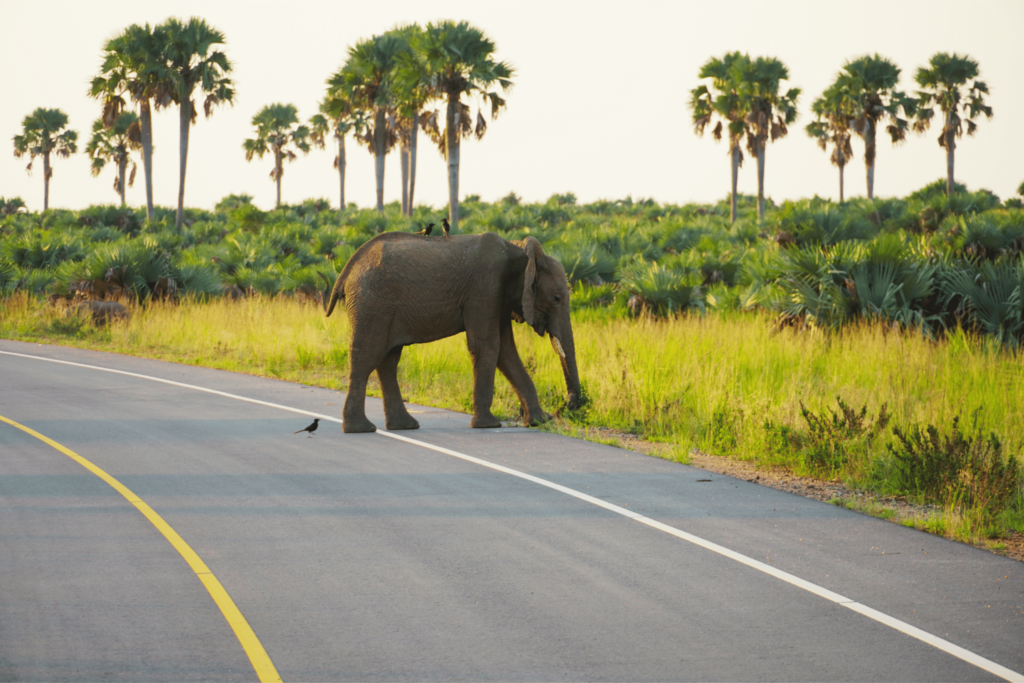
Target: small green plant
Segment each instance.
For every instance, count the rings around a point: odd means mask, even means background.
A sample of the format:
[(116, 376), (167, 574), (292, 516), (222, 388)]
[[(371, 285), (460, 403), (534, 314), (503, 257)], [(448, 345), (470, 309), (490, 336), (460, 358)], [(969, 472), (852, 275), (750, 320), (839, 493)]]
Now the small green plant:
[(733, 451), (738, 444), (739, 417), (724, 399), (713, 409), (710, 420), (706, 427), (705, 435), (703, 441), (706, 446), (717, 454), (723, 454)]
[(667, 459), (683, 464), (689, 464), (691, 459), (691, 450), (686, 444), (675, 444), (670, 449), (667, 456)]
[(590, 416), (593, 405), (586, 383), (581, 381), (580, 386), (580, 394), (577, 398), (577, 408), (570, 410), (567, 402), (565, 398), (558, 400), (558, 406), (555, 411), (555, 415), (566, 419), (573, 424), (582, 425), (586, 425), (590, 423)]
[(802, 452), (805, 465), (811, 473), (832, 478), (844, 471), (850, 462), (851, 454), (858, 450), (864, 450), (865, 442), (888, 426), (887, 404), (882, 405), (873, 422), (867, 421), (867, 405), (863, 406), (858, 412), (837, 396), (838, 412), (828, 408), (818, 414), (813, 413), (800, 401), (801, 414), (808, 427), (807, 444)]
[(331, 365), (338, 370), (346, 370), (348, 366), (348, 346), (336, 345), (329, 349), (325, 354), (324, 359), (326, 364)]
[(762, 443), (763, 453), (769, 462), (775, 462), (784, 459), (794, 451), (801, 449), (803, 440), (798, 430), (787, 425), (777, 423), (769, 419), (764, 422), (763, 427)]
[(276, 349), (272, 352), (267, 354), (264, 365), (265, 371), (276, 377), (282, 377), (284, 370), (284, 355), (280, 350)]
[(52, 334), (64, 337), (80, 338), (84, 337), (87, 331), (91, 326), (91, 322), (87, 315), (70, 313), (66, 316), (62, 317), (55, 317), (49, 322), (48, 331)]
[(1008, 505), (1001, 515), (1001, 524), (1005, 527), (1018, 532), (1024, 533), (1024, 490), (1019, 490), (1012, 500)]
[(310, 367), (314, 359), (314, 351), (303, 345), (298, 345), (296, 348), (296, 353), (299, 367), (304, 370)]
[(941, 434), (935, 426), (929, 424), (923, 431), (918, 425), (905, 432), (897, 428), (892, 429), (897, 441), (888, 444), (887, 449), (893, 458), (896, 481), (902, 491), (928, 501), (940, 503), (951, 509), (981, 512), (977, 522), (986, 527), (1019, 495), (1022, 476), (1020, 462), (1012, 453), (1004, 457), (1002, 444), (994, 432), (985, 439), (978, 424), (979, 410), (973, 413), (971, 429), (965, 435), (960, 426), (960, 416), (955, 416), (949, 434)]

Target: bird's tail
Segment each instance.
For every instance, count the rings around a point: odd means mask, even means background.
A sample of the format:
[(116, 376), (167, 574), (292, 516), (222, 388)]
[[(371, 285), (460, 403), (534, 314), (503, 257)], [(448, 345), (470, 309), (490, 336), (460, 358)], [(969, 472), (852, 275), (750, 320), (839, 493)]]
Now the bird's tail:
[(295, 432), (292, 434), (297, 434), (308, 430), (304, 429), (303, 429)]

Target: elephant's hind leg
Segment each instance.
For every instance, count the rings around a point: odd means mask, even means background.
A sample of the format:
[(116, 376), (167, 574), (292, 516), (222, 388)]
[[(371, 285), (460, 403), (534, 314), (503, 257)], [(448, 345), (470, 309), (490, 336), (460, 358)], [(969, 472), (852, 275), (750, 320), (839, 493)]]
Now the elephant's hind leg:
[(397, 378), (397, 369), (403, 347), (399, 346), (391, 350), (376, 368), (384, 399), (384, 407), (386, 426), (387, 430), (405, 430), (418, 429), (420, 426), (417, 420), (408, 413), (403, 400)]
[(474, 415), (471, 421), (471, 428), (497, 428), (502, 426), (500, 421), (491, 411), (494, 387), (495, 371), (498, 358), (499, 346), (497, 338), (491, 339), (483, 338), (467, 329), (467, 342), (473, 362), (474, 376), (474, 390), (473, 403)]
[(370, 374), (381, 361), (381, 354), (363, 344), (359, 344), (355, 341), (358, 337), (353, 334), (353, 342), (350, 348), (350, 371), (349, 384), (343, 409), (343, 432), (348, 433), (363, 433), (376, 431), (376, 426), (365, 416), (365, 399), (367, 383)]

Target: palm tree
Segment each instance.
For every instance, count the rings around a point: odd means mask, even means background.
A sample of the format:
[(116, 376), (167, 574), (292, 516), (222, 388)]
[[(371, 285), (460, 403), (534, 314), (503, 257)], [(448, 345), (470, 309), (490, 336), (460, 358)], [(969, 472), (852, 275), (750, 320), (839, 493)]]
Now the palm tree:
[(833, 150), (830, 161), (839, 168), (839, 202), (844, 203), (844, 169), (847, 162), (853, 158), (851, 139), (851, 124), (854, 120), (855, 112), (855, 104), (849, 89), (849, 80), (841, 75), (812, 103), (812, 111), (816, 118), (804, 128), (809, 137), (815, 138), (822, 150), (826, 151), (829, 144), (833, 144)]
[(77, 132), (66, 128), (68, 121), (68, 115), (58, 109), (38, 108), (22, 120), (22, 134), (14, 136), (14, 156), (19, 158), (28, 153), (30, 160), (25, 170), (31, 173), (34, 160), (38, 156), (42, 157), (44, 172), (44, 211), (48, 209), (49, 189), (49, 181), (53, 174), (50, 158), (52, 154), (66, 158), (77, 151)]
[(887, 121), (886, 130), (895, 145), (905, 140), (909, 122), (900, 116), (901, 109), (904, 117), (914, 116), (917, 100), (896, 89), (901, 71), (893, 62), (876, 54), (871, 56), (864, 56), (845, 64), (841, 76), (846, 83), (850, 98), (856, 105), (853, 130), (864, 139), (865, 147), (865, 161), (867, 185), (867, 197), (873, 200), (874, 176), (876, 153), (876, 135), (880, 122)]
[(0, 218), (20, 213), (27, 212), (27, 208), (23, 200), (19, 197), (13, 197), (9, 199), (0, 196)]
[(338, 144), (338, 153), (334, 160), (334, 168), (339, 170), (340, 184), (339, 209), (342, 214), (346, 208), (345, 195), (345, 182), (346, 158), (345, 137), (351, 130), (358, 138), (365, 126), (364, 115), (362, 111), (353, 107), (352, 102), (339, 93), (334, 97), (329, 97), (320, 103), (320, 112), (310, 118), (310, 141), (321, 149), (325, 148), (327, 134), (332, 133)]
[(700, 68), (699, 77), (712, 79), (713, 93), (704, 83), (691, 91), (690, 105), (695, 132), (701, 136), (714, 117), (719, 119), (712, 131), (715, 141), (721, 141), (724, 127), (728, 127), (729, 139), (729, 152), (731, 159), (731, 221), (735, 222), (737, 215), (737, 195), (738, 169), (742, 166), (743, 156), (740, 143), (747, 131), (746, 112), (742, 109), (738, 91), (737, 71), (736, 67), (745, 61), (749, 62), (749, 56), (733, 51), (722, 58), (711, 58)]
[(310, 130), (306, 125), (298, 125), (297, 109), (294, 105), (277, 103), (266, 106), (253, 117), (252, 122), (256, 129), (256, 138), (246, 139), (243, 144), (247, 161), (251, 161), (254, 155), (262, 158), (268, 152), (273, 152), (275, 164), (269, 177), (276, 182), (277, 191), (276, 200), (277, 208), (281, 203), (281, 181), (284, 171), (284, 161), (293, 161), (297, 155), (290, 149), (292, 145), (307, 154), (310, 149)]
[(136, 163), (130, 159), (130, 151), (141, 149), (141, 128), (139, 116), (132, 111), (124, 111), (118, 115), (109, 128), (105, 126), (102, 118), (95, 121), (92, 128), (92, 136), (84, 151), (92, 158), (92, 176), (98, 176), (108, 161), (117, 165), (118, 171), (114, 184), (114, 189), (120, 197), (122, 208), (125, 204), (125, 188), (127, 168), (131, 161), (131, 170), (127, 180), (128, 186), (133, 186), (137, 167)]
[(769, 140), (773, 142), (788, 133), (787, 125), (792, 124), (797, 118), (796, 106), (800, 93), (800, 88), (791, 88), (784, 95), (779, 92), (781, 81), (789, 78), (788, 69), (780, 60), (770, 57), (759, 57), (754, 61), (747, 60), (736, 65), (739, 91), (740, 107), (746, 112), (747, 132), (747, 150), (756, 157), (758, 165), (758, 220), (764, 220), (764, 178), (766, 146)]
[[(937, 105), (944, 117), (943, 127), (938, 139), (939, 145), (947, 150), (947, 196), (954, 192), (954, 151), (956, 147), (956, 138), (961, 138), (963, 131), (962, 122), (967, 121), (967, 135), (974, 135), (978, 125), (973, 121), (980, 113), (991, 119), (993, 115), (992, 108), (985, 104), (983, 95), (988, 94), (987, 84), (975, 79), (967, 88), (967, 83), (979, 75), (979, 64), (967, 56), (945, 53), (936, 53), (930, 60), (928, 67), (919, 67), (915, 75), (915, 80), (922, 89), (919, 93), (920, 98), (914, 128), (916, 132), (923, 133), (929, 126)], [(961, 118), (961, 106), (965, 109), (966, 118)]]
[(105, 43), (100, 75), (93, 79), (89, 92), (90, 96), (103, 101), (102, 121), (106, 127), (111, 126), (128, 104), (126, 97), (139, 106), (140, 130), (148, 221), (154, 218), (152, 158), (153, 146), (152, 123), (152, 108), (161, 109), (172, 102), (170, 74), (162, 55), (164, 36), (161, 28), (151, 29), (148, 23), (143, 26), (133, 24)]
[(384, 209), (383, 197), (385, 158), (398, 139), (394, 117), (396, 104), (394, 89), (395, 70), (399, 54), (409, 51), (409, 45), (403, 37), (392, 33), (377, 36), (364, 40), (349, 48), (349, 56), (344, 66), (328, 80), (328, 98), (339, 97), (352, 103), (354, 107), (367, 111), (372, 117), (372, 123), (367, 123), (364, 135), (358, 139), (368, 146), (375, 159), (377, 208), (382, 214)]
[(411, 217), (414, 201), (418, 146), (418, 133), (421, 127), (431, 135), (435, 130), (440, 136), (436, 121), (436, 112), (425, 111), (424, 107), (435, 95), (434, 82), (421, 55), (414, 48), (420, 41), (424, 30), (418, 25), (412, 24), (392, 30), (403, 36), (414, 49), (400, 54), (396, 77), (397, 123), (402, 169), (402, 207), (405, 214)]
[(426, 65), (426, 70), (436, 89), (436, 96), (446, 101), (445, 129), (437, 140), (447, 161), (449, 190), (449, 220), (453, 229), (457, 229), (459, 202), (458, 194), (460, 146), (461, 138), (474, 134), (479, 140), (485, 133), (487, 124), (479, 106), (474, 126), (470, 106), (462, 101), (462, 95), (478, 94), (484, 100), (489, 100), (492, 120), (506, 104), (498, 91), (507, 92), (512, 86), (513, 68), (505, 62), (497, 62), (492, 58), (497, 46), (480, 30), (464, 21), (458, 23), (447, 20), (429, 24), (416, 40), (416, 50)]
[(197, 110), (192, 97), (197, 86), (206, 96), (203, 106), (204, 114), (209, 118), (215, 105), (223, 103), (233, 104), (235, 91), (229, 74), (233, 67), (224, 52), (210, 49), (215, 45), (225, 44), (225, 36), (199, 18), (194, 17), (185, 22), (172, 17), (159, 27), (166, 35), (163, 55), (170, 70), (173, 87), (172, 99), (179, 105), (179, 125), (180, 137), (179, 154), (180, 168), (176, 226), (180, 231), (183, 219), (185, 180), (190, 126), (196, 122)]

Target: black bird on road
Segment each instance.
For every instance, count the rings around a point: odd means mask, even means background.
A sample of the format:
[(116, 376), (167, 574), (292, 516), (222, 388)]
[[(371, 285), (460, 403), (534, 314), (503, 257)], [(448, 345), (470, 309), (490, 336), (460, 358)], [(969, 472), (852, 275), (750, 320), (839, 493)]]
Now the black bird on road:
[(428, 236), (430, 235), (434, 226), (434, 223), (429, 223), (425, 228), (417, 233), (418, 234)]
[(448, 239), (450, 234), (450, 226), (447, 217), (443, 217), (442, 220), (442, 226), (446, 239)]
[(319, 419), (315, 418), (312, 424), (301, 430), (293, 433), (296, 434), (303, 432), (309, 432), (309, 436), (311, 436), (313, 432), (317, 431)]

